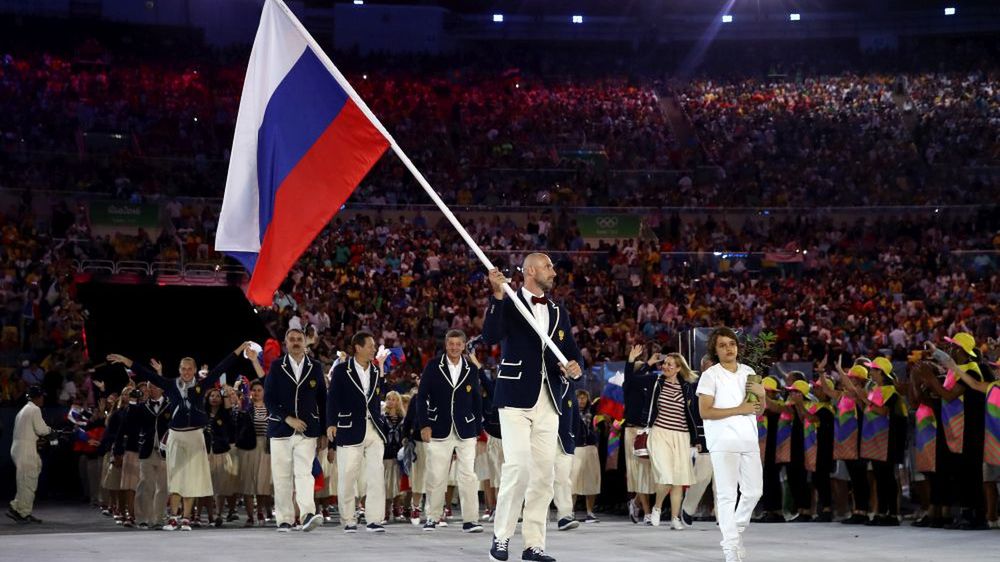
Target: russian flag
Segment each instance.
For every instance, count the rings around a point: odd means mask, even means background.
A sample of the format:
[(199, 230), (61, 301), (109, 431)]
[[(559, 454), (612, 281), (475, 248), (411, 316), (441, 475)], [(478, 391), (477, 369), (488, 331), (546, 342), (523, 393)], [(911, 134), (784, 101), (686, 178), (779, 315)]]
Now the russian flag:
[(271, 305), (274, 293), (294, 263), (326, 225), (389, 146), (388, 134), (336, 67), (281, 0), (266, 0), (252, 51), (241, 98), (225, 192), (216, 239), (216, 249), (239, 260), (251, 274), (247, 297), (256, 304)]

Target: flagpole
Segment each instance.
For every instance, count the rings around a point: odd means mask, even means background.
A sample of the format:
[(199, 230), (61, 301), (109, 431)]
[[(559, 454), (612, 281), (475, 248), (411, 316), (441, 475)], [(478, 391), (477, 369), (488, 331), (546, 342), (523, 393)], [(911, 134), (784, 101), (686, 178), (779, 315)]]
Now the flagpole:
[[(473, 252), (488, 270), (496, 269), (493, 264), (420, 172), (391, 135), (358, 94), (300, 21), (282, 0), (269, 0), (283, 11), (291, 22), (299, 31), (319, 59), (362, 112), (388, 141), (392, 150), (460, 235)], [(563, 366), (570, 362), (550, 337), (536, 322), (533, 315), (516, 295), (509, 283), (504, 283), (503, 287), (504, 291), (524, 318)]]

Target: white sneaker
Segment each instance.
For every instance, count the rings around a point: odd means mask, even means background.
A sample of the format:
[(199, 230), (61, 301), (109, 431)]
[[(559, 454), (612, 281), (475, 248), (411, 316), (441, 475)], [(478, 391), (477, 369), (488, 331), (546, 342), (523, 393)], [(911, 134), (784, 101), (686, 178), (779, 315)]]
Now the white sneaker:
[(657, 508), (652, 508), (650, 515), (650, 524), (655, 527), (660, 526), (661, 510)]
[(741, 562), (747, 557), (747, 551), (745, 547), (744, 547), (742, 530), (739, 534), (738, 544), (736, 550)]
[(679, 518), (672, 518), (671, 521), (671, 525), (673, 530), (683, 530), (686, 528), (685, 527)]
[(988, 523), (989, 528), (994, 529), (1000, 529), (1000, 519), (998, 519)]
[(725, 557), (725, 562), (743, 562), (742, 558), (739, 553), (737, 549), (733, 548), (723, 549)]
[(643, 519), (643, 522), (645, 526), (652, 526), (651, 518), (651, 514), (646, 513)]

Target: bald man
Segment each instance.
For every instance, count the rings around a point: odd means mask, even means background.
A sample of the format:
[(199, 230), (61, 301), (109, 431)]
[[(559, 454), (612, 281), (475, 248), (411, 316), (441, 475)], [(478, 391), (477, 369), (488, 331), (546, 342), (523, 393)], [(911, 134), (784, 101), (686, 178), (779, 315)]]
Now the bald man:
[(494, 405), (498, 409), (503, 443), (504, 459), (495, 515), (495, 532), (490, 553), (491, 561), (506, 562), (509, 556), (509, 544), (523, 506), (523, 533), (525, 543), (521, 561), (554, 562), (554, 558), (545, 553), (545, 536), (548, 507), (553, 497), (554, 464), (558, 447), (558, 422), (564, 405), (560, 399), (568, 383), (566, 377), (579, 378), (581, 371), (582, 357), (573, 337), (568, 311), (552, 302), (545, 294), (553, 289), (556, 273), (551, 260), (546, 254), (534, 253), (525, 258), (522, 269), (525, 284), (514, 294), (533, 315), (533, 321), (555, 344), (570, 361), (563, 367), (504, 291), (506, 277), (496, 269), (489, 272), (492, 295), (484, 321), (483, 339), (488, 345), (501, 344), (501, 358), (494, 389)]

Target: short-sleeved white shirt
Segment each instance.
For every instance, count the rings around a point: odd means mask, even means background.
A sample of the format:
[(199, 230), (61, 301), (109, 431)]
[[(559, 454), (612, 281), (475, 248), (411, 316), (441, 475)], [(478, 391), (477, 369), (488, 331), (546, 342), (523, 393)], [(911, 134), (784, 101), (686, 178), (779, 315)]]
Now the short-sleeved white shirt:
[[(752, 452), (759, 451), (758, 436), (756, 420), (754, 415), (739, 415), (717, 420), (704, 420), (706, 443), (710, 452)], [(728, 370), (719, 363), (701, 373), (696, 394), (714, 397), (714, 408), (735, 408), (744, 403), (746, 394), (745, 389), (748, 375), (754, 374), (753, 368), (740, 363), (735, 373)]]

